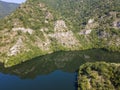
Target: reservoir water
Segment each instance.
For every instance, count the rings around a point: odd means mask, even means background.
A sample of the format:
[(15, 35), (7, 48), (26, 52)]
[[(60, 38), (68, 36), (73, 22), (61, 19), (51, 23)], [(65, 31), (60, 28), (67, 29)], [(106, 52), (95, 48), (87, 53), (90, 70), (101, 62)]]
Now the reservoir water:
[(10, 68), (4, 68), (1, 64), (0, 69), (0, 90), (77, 90), (77, 72), (79, 68), (79, 66), (87, 62), (105, 61), (106, 62), (120, 63), (120, 53), (115, 52), (115, 53), (104, 51), (106, 50), (98, 49), (92, 49), (94, 50), (78, 51), (64, 52), (62, 51), (40, 57), (33, 58), (33, 59), (23, 63)]

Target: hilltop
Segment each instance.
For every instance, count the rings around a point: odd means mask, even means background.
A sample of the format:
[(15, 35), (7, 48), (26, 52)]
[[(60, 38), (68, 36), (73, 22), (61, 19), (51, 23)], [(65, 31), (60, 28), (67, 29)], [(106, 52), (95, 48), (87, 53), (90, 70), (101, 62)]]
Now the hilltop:
[(2, 18), (8, 15), (14, 11), (15, 11), (15, 9), (20, 5), (18, 4), (13, 3), (9, 3), (1, 1), (0, 1), (0, 18)]
[(0, 23), (0, 42), (1, 40), (0, 47), (0, 61), (5, 64), (5, 67), (9, 67), (31, 59), (37, 56), (48, 54), (57, 51), (83, 50), (87, 49), (98, 48), (102, 48), (106, 49), (110, 51), (120, 51), (120, 1), (118, 0), (103, 0), (105, 1), (97, 0), (27, 0), (26, 2), (21, 5), (20, 6), (17, 10), (7, 17), (1, 20)]

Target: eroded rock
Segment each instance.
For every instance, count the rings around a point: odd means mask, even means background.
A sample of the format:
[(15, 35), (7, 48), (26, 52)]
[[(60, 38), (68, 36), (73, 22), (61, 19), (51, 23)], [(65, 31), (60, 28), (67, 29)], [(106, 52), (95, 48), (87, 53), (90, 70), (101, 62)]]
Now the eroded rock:
[(116, 21), (113, 23), (114, 27), (119, 28), (120, 28), (120, 21)]
[(89, 19), (88, 22), (88, 24), (92, 24), (94, 21), (94, 19)]
[(18, 27), (20, 28), (14, 28), (11, 30), (16, 31), (20, 31), (24, 33), (26, 33), (33, 34), (33, 30), (29, 28), (27, 28), (27, 29), (23, 27)]
[(19, 38), (14, 46), (10, 48), (9, 53), (8, 51), (8, 56), (14, 56), (18, 54), (19, 52), (20, 54), (20, 50), (23, 45), (23, 42), (21, 38)]
[(67, 25), (66, 27), (65, 21), (61, 20), (57, 20), (55, 23), (54, 31), (58, 31), (61, 32), (62, 31), (66, 31), (67, 29)]
[(49, 34), (49, 36), (56, 39), (59, 44), (62, 44), (60, 45), (70, 48), (68, 47), (72, 47), (76, 46), (74, 47), (79, 46), (79, 42), (74, 36), (74, 35), (72, 31), (68, 31), (66, 32), (57, 32), (53, 34)]
[(93, 31), (90, 29), (88, 30), (83, 30), (78, 34), (83, 35), (88, 35)]
[(53, 18), (53, 17), (52, 13), (48, 12), (46, 12), (46, 16), (45, 19), (50, 20), (54, 19)]

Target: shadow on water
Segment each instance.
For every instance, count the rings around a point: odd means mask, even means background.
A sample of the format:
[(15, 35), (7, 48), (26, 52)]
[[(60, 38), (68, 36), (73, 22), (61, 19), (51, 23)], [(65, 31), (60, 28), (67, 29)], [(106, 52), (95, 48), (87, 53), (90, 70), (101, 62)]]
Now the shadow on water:
[(77, 81), (78, 77), (78, 69), (75, 73), (75, 83), (74, 84), (75, 90), (78, 90), (78, 79)]
[(54, 71), (59, 70), (66, 72), (74, 73), (74, 72), (76, 73), (75, 75), (76, 79), (75, 77), (75, 82), (74, 87), (75, 85), (76, 89), (77, 90), (77, 72), (76, 70), (78, 70), (79, 66), (87, 62), (91, 62), (102, 61), (109, 62), (120, 63), (120, 53), (115, 52), (115, 53), (105, 51), (105, 50), (98, 49), (94, 49), (92, 50), (81, 51), (77, 51), (63, 52), (64, 51), (54, 53), (52, 54), (39, 57), (33, 58), (33, 59), (23, 63), (19, 65), (17, 65), (13, 67), (5, 69), (3, 66), (0, 66), (0, 72), (5, 73), (3, 74), (8, 74), (17, 76), (22, 79), (33, 79), (37, 77), (38, 76), (43, 75), (47, 75)]
[[(39, 75), (46, 75), (56, 70), (61, 70), (67, 72), (75, 72), (79, 67), (81, 65), (87, 62), (91, 62), (102, 61), (109, 62), (120, 63), (120, 53), (114, 52), (116, 53), (109, 52), (99, 49), (93, 49), (95, 50), (78, 51), (64, 52), (62, 51), (40, 57), (33, 58), (33, 59), (23, 63), (10, 68), (7, 68), (7, 69), (2, 66), (0, 68), (0, 72), (11, 74), (19, 76), (19, 77), (24, 79), (29, 78), (34, 78), (38, 76)], [(30, 74), (31, 73), (33, 74)]]

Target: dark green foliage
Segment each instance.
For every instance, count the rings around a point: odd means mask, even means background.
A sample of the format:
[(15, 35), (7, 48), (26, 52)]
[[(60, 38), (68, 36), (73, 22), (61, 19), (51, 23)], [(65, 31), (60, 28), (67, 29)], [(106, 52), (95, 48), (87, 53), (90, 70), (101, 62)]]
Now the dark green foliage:
[[(104, 20), (100, 19), (97, 18), (107, 15), (108, 17), (109, 13), (110, 12), (114, 11), (119, 12), (120, 10), (120, 1), (118, 0), (103, 0), (105, 1), (101, 0), (103, 1), (99, 0), (36, 0), (36, 2), (39, 2), (40, 1), (45, 3), (50, 7), (54, 9), (60, 13), (64, 20), (65, 19), (70, 24), (73, 26), (73, 30), (80, 30), (83, 26), (84, 28), (84, 26), (90, 18), (92, 18), (96, 19), (96, 21), (100, 22), (102, 20), (101, 25), (102, 24), (104, 24), (102, 23), (107, 21), (102, 21)], [(70, 23), (71, 22), (73, 23)]]
[(120, 87), (120, 75), (119, 77), (120, 69), (119, 71), (120, 65), (118, 64), (109, 63), (101, 62), (97, 62), (95, 63), (87, 63), (81, 66), (80, 66), (78, 78), (78, 87), (79, 85), (78, 89), (80, 90), (84, 90), (86, 87), (86, 90), (97, 90), (95, 89), (102, 90), (116, 90), (116, 89), (118, 90)]
[[(12, 59), (14, 57), (19, 59), (21, 55), (25, 54), (24, 60), (22, 59), (17, 61), (21, 62), (31, 58), (29, 58), (29, 54), (31, 54), (30, 50), (34, 53), (31, 57), (42, 55), (41, 50), (47, 54), (53, 52), (63, 50), (81, 50), (97, 48), (103, 48), (112, 51), (120, 51), (120, 29), (119, 25), (120, 19), (120, 0), (27, 0), (26, 2), (21, 5), (20, 6), (15, 12), (5, 18), (0, 20), (0, 41), (3, 41), (0, 45), (2, 49), (0, 49), (1, 54), (0, 55), (0, 56), (5, 59), (1, 61), (9, 60), (8, 61)], [(17, 42), (18, 38), (22, 38), (22, 42), (19, 54), (16, 54), (16, 56), (10, 57), (7, 54), (10, 50), (11, 47), (13, 47), (13, 43), (11, 42)], [(32, 33), (31, 34), (27, 31), (28, 32), (24, 31), (24, 30), (29, 29), (30, 29)], [(7, 55), (6, 56), (2, 56), (4, 55), (2, 51), (4, 48), (8, 48), (3, 52)], [(23, 32), (19, 31), (19, 29), (24, 28)], [(56, 27), (60, 27), (56, 29), (64, 29), (62, 30), (56, 30), (55, 31)], [(56, 20), (60, 23), (57, 26), (56, 22), (57, 24)], [(18, 31), (19, 32), (14, 31), (15, 28), (15, 31), (17, 27)], [(38, 53), (35, 53), (36, 52), (36, 48), (38, 49)], [(68, 33), (70, 32), (72, 33), (68, 35), (65, 33)], [(60, 21), (64, 21), (61, 23), (65, 25), (63, 25), (62, 26)], [(65, 26), (67, 28), (61, 28)], [(92, 20), (92, 22), (88, 21)], [(14, 63), (13, 59), (12, 62)], [(28, 54), (28, 58), (27, 57)]]

